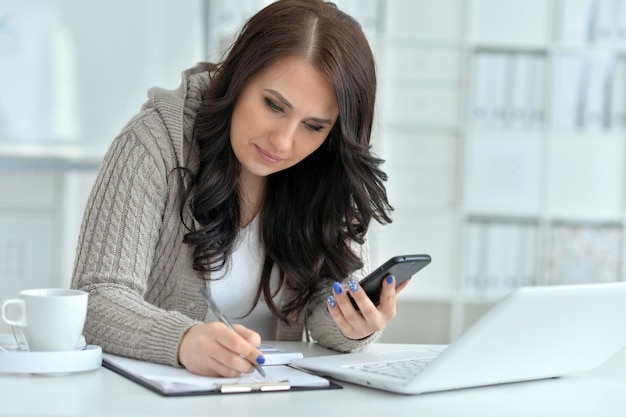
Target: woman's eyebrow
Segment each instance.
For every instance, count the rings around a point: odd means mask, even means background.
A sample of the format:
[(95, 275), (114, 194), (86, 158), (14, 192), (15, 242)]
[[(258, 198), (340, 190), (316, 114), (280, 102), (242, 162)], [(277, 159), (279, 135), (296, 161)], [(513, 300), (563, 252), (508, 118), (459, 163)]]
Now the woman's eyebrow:
[[(293, 109), (293, 105), (281, 94), (275, 90), (271, 89), (265, 89), (263, 90), (273, 95), (283, 104), (290, 109)], [(309, 119), (318, 123), (325, 124), (333, 125), (333, 121), (330, 119), (312, 117)]]
[(272, 89), (264, 89), (264, 91), (268, 92), (275, 96), (286, 106), (290, 109), (293, 109), (293, 106), (283, 95), (276, 91)]

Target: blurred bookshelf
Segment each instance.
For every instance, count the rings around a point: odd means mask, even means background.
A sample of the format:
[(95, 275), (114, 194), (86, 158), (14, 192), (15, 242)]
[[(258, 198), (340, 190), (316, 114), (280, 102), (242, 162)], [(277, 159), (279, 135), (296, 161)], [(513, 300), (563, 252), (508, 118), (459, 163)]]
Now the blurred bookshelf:
[(475, 0), (467, 3), (470, 8), (466, 46), (470, 82), (464, 131), (461, 140), (463, 144), (463, 184), (460, 202), (462, 261), (451, 330), (452, 337), (469, 324), (464, 315), (464, 306), (473, 303), (491, 303), (517, 286), (589, 283), (623, 280), (625, 253), (623, 241), (625, 206), (624, 146), (626, 127), (626, 62), (624, 52), (626, 44), (626, 0), (497, 1)]
[[(395, 208), (393, 225), (374, 228), (374, 256), (377, 263), (396, 253), (425, 251), (433, 256), (433, 264), (418, 274), (400, 298), (399, 311), (420, 312), (426, 322), (447, 323), (447, 341), (455, 338), (496, 301), (518, 286), (605, 282), (622, 280), (626, 256), (623, 240), (626, 209), (625, 156), (626, 124), (626, 0), (420, 0), (408, 2), (379, 1), (381, 21), (376, 39), (380, 81), (380, 141), (377, 148), (388, 162), (389, 193)], [(439, 342), (443, 337), (427, 330), (423, 333), (428, 341)]]

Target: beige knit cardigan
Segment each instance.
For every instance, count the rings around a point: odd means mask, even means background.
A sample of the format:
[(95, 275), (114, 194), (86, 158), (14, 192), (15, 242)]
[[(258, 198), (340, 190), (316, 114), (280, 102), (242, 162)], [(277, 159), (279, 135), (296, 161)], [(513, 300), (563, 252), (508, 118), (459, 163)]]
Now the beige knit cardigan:
[[(182, 242), (187, 230), (180, 218), (180, 195), (187, 183), (181, 171), (174, 168), (185, 166), (192, 169), (198, 166), (192, 138), (192, 130), (201, 95), (209, 81), (208, 64), (200, 64), (184, 72), (181, 85), (175, 90), (149, 89), (147, 102), (113, 142), (105, 156), (86, 207), (79, 237), (71, 287), (89, 292), (89, 304), (84, 333), (87, 343), (99, 345), (107, 352), (148, 361), (179, 366), (178, 349), (183, 335), (190, 327), (204, 320), (207, 308), (198, 290), (205, 285), (204, 277), (192, 268), (193, 247)], [(276, 320), (275, 340), (314, 340), (326, 347), (340, 351), (357, 351), (378, 337), (378, 333), (359, 341), (346, 338), (339, 330), (327, 311), (325, 299), (331, 292), (330, 288), (325, 288), (312, 298), (300, 318), (289, 326)], [(359, 248), (365, 266), (352, 277), (360, 281), (368, 267), (366, 244)], [(190, 212), (185, 212), (186, 223), (194, 225)]]

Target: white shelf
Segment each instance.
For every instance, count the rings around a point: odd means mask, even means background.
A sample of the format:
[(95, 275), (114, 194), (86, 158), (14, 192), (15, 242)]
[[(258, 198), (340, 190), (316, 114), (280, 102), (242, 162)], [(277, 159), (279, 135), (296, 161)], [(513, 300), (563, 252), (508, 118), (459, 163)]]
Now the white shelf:
[(35, 167), (39, 170), (44, 170), (52, 168), (65, 169), (81, 169), (96, 170), (99, 168), (107, 146), (89, 145), (75, 142), (71, 143), (48, 143), (44, 142), (36, 143), (0, 142), (0, 160), (4, 169), (11, 168), (20, 168)]

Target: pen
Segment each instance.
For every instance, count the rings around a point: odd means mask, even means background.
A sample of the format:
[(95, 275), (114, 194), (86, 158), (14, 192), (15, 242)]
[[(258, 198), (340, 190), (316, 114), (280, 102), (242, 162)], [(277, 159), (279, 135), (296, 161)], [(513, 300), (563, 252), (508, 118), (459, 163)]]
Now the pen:
[[(213, 299), (205, 287), (204, 286), (199, 290), (207, 302), (208, 306), (212, 311), (215, 316), (230, 329), (236, 332), (236, 331), (226, 316), (222, 313)], [(254, 363), (255, 369), (264, 377), (266, 377), (266, 374), (262, 367), (258, 363)]]

